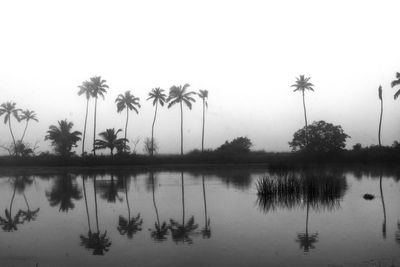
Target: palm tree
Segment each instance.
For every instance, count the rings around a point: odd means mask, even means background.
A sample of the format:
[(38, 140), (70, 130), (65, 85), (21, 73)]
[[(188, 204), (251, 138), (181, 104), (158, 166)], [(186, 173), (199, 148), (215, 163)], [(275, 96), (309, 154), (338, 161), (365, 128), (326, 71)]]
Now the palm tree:
[(382, 121), (383, 111), (383, 107), (382, 90), (382, 86), (379, 86), (378, 91), (378, 93), (381, 104), (380, 120), (379, 125), (378, 138), (380, 148), (381, 146), (381, 129)]
[(164, 90), (159, 88), (153, 88), (149, 94), (148, 93), (149, 97), (148, 96), (147, 100), (153, 99), (153, 106), (155, 106), (155, 110), (154, 117), (152, 125), (151, 140), (151, 156), (153, 156), (154, 150), (154, 127), (156, 119), (158, 107), (158, 103), (159, 105), (164, 106), (165, 101), (166, 103), (166, 94), (164, 94)]
[(25, 120), (26, 122), (25, 128), (22, 136), (20, 140), (21, 142), (22, 143), (25, 136), (28, 125), (30, 120), (32, 120), (38, 122), (38, 120), (36, 116), (36, 113), (33, 111), (27, 110), (25, 110), (21, 112), (22, 114), (20, 117), (20, 121), (21, 121)]
[(76, 143), (82, 138), (80, 138), (81, 132), (77, 131), (71, 132), (73, 126), (73, 122), (69, 122), (65, 119), (66, 120), (58, 121), (58, 127), (54, 125), (50, 126), (46, 136), (45, 135), (45, 140), (51, 140), (52, 145), (57, 153), (64, 157), (72, 155), (71, 154), (72, 147), (77, 147)]
[(208, 90), (199, 90), (198, 96), (202, 99), (203, 105), (203, 114), (202, 131), (202, 153), (204, 150), (204, 137), (205, 119), (205, 110), (207, 106), (208, 108), (208, 101), (207, 103), (208, 95)]
[(14, 183), (14, 188), (13, 193), (10, 204), (9, 211), (7, 208), (5, 211), (5, 218), (4, 218), (0, 216), (0, 225), (4, 231), (9, 232), (18, 230), (17, 225), (23, 223), (23, 220), (21, 220), (21, 213), (19, 210), (17, 213), (13, 218), (12, 215), (12, 210), (13, 202), (14, 200), (17, 187), (17, 183)]
[(211, 236), (210, 222), (210, 218), (208, 217), (207, 210), (206, 196), (205, 179), (204, 175), (202, 175), (203, 194), (204, 203), (205, 219), (205, 225), (201, 232), (202, 232), (203, 238), (210, 238)]
[(104, 95), (109, 87), (106, 83), (106, 80), (102, 80), (101, 76), (96, 76), (91, 78), (90, 77), (91, 89), (91, 96), (95, 98), (95, 103), (94, 120), (94, 124), (93, 143), (93, 152), (95, 156), (96, 154), (96, 147), (95, 143), (96, 133), (96, 128), (97, 120), (96, 122), (97, 110), (97, 101), (99, 96), (101, 96), (104, 100)]
[(383, 218), (382, 229), (382, 233), (384, 240), (386, 237), (386, 211), (384, 199), (382, 184), (382, 179), (383, 177), (381, 173), (380, 178), (380, 190), (381, 198), (383, 213)]
[(86, 187), (85, 182), (86, 176), (82, 176), (82, 181), (84, 196), (86, 212), (87, 216), (88, 226), (88, 233), (86, 237), (84, 234), (82, 234), (80, 235), (81, 245), (88, 249), (94, 249), (95, 247), (95, 243), (94, 236), (92, 232), (91, 227), (89, 212), (87, 200)]
[(314, 243), (318, 242), (318, 233), (312, 233), (310, 234), (308, 230), (309, 213), (310, 205), (310, 195), (309, 197), (307, 193), (306, 198), (307, 206), (306, 225), (306, 229), (305, 233), (298, 233), (297, 235), (297, 239), (296, 241), (300, 243), (300, 248), (305, 250), (304, 251), (304, 252), (308, 253), (310, 249), (314, 249), (315, 248)]
[(95, 142), (95, 148), (98, 149), (104, 149), (109, 148), (111, 152), (111, 156), (113, 156), (113, 152), (115, 148), (122, 147), (124, 147), (128, 140), (124, 138), (118, 138), (118, 133), (122, 131), (123, 130), (119, 129), (115, 132), (114, 128), (110, 129), (106, 129), (106, 131), (99, 133), (99, 136), (103, 139), (96, 139)]
[(303, 100), (303, 104), (305, 123), (305, 132), (307, 138), (307, 116), (306, 112), (305, 95), (305, 91), (307, 90), (314, 91), (313, 87), (314, 85), (313, 84), (309, 82), (310, 78), (311, 77), (305, 77), (304, 75), (300, 75), (299, 78), (296, 78), (296, 83), (290, 86), (295, 88), (294, 92), (299, 91), (303, 92), (302, 93)]
[(78, 94), (79, 96), (84, 95), (86, 99), (86, 107), (85, 118), (83, 135), (82, 144), (82, 155), (84, 155), (85, 143), (86, 132), (87, 122), (88, 113), (89, 101), (92, 94), (92, 86), (91, 82), (87, 81), (85, 81), (81, 84), (83, 85), (78, 86), (79, 89)]
[[(393, 88), (398, 85), (400, 85), (400, 73), (398, 72), (396, 72), (396, 79), (391, 82), (391, 87)], [(394, 99), (397, 99), (400, 94), (400, 88), (394, 95)]]
[(129, 202), (128, 195), (127, 177), (124, 177), (125, 185), (125, 190), (126, 200), (128, 212), (128, 217), (127, 219), (121, 215), (119, 216), (119, 220), (117, 229), (120, 233), (122, 235), (127, 235), (129, 239), (131, 239), (135, 233), (142, 230), (141, 226), (143, 222), (143, 221), (139, 212), (135, 218), (135, 216), (131, 217)]
[[(125, 94), (119, 94), (115, 101), (117, 105), (117, 112), (119, 113), (126, 109), (126, 114), (125, 135), (125, 140), (127, 140), (127, 131), (129, 115), (129, 110), (134, 110), (138, 115), (138, 108), (140, 108), (141, 107), (139, 103), (139, 98), (132, 95), (130, 91), (126, 91)], [(125, 145), (124, 150), (126, 153), (126, 147)]]
[(16, 103), (14, 102), (8, 101), (10, 102), (6, 102), (0, 105), (0, 116), (4, 115), (5, 113), (4, 122), (6, 125), (8, 122), (10, 132), (13, 140), (14, 148), (15, 152), (17, 151), (16, 146), (16, 141), (12, 130), (11, 119), (11, 114), (18, 122), (20, 121), (19, 112), (21, 110), (16, 108)]
[(161, 241), (159, 242), (166, 240), (166, 236), (168, 233), (168, 226), (166, 222), (164, 221), (161, 225), (160, 222), (159, 215), (155, 197), (155, 183), (154, 174), (152, 171), (150, 174), (152, 188), (153, 202), (156, 214), (156, 220), (158, 220), (154, 223), (154, 227), (155, 226), (153, 230), (151, 230), (151, 235), (152, 239), (156, 241)]
[(187, 84), (183, 85), (185, 86), (172, 86), (170, 89), (169, 95), (167, 100), (168, 104), (168, 108), (172, 107), (174, 105), (179, 103), (180, 107), (181, 115), (181, 155), (183, 155), (183, 105), (182, 103), (183, 101), (190, 110), (192, 107), (192, 102), (195, 102), (195, 99), (190, 96), (196, 93), (191, 91), (187, 92), (187, 88), (191, 85)]
[(193, 241), (191, 237), (191, 235), (198, 227), (194, 220), (194, 216), (191, 216), (191, 217), (187, 223), (185, 223), (185, 212), (184, 191), (184, 183), (183, 172), (181, 172), (181, 176), (182, 196), (182, 222), (181, 224), (178, 222), (172, 219), (170, 219), (170, 228), (173, 241), (177, 243), (180, 241), (184, 243), (186, 242), (190, 244), (194, 242)]

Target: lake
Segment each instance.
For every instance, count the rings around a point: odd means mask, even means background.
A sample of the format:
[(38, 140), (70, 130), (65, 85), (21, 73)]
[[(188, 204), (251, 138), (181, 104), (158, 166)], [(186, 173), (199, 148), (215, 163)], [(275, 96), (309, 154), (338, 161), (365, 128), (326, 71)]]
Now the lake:
[[(400, 266), (400, 194), (399, 173), (389, 169), (366, 171), (362, 168), (346, 169), (333, 168), (292, 171), (271, 171), (261, 168), (245, 168), (221, 167), (221, 169), (172, 170), (164, 171), (141, 171), (130, 169), (85, 169), (1, 170), (0, 175), (0, 266), (275, 266)], [(365, 199), (363, 194), (370, 194), (373, 199)]]

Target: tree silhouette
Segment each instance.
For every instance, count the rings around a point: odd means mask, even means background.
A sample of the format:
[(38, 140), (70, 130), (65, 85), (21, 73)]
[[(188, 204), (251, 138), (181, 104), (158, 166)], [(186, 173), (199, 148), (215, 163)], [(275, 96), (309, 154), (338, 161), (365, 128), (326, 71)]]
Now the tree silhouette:
[(182, 222), (181, 224), (175, 220), (171, 219), (170, 220), (170, 228), (173, 241), (176, 243), (180, 242), (185, 243), (192, 244), (193, 242), (191, 236), (196, 229), (198, 228), (198, 224), (195, 224), (194, 217), (192, 215), (187, 223), (185, 223), (185, 212), (184, 191), (184, 182), (183, 171), (181, 174), (182, 197)]
[(380, 190), (382, 206), (383, 211), (383, 215), (382, 232), (383, 238), (386, 239), (386, 211), (384, 199), (382, 184), (382, 179), (383, 177), (381, 173), (380, 178)]
[(121, 215), (119, 217), (118, 225), (117, 229), (121, 235), (125, 235), (126, 234), (129, 239), (133, 238), (133, 235), (138, 232), (142, 230), (141, 226), (142, 226), (143, 221), (141, 217), (139, 212), (135, 218), (135, 216), (131, 217), (129, 202), (128, 196), (127, 181), (127, 177), (125, 177), (125, 191), (126, 199), (128, 214), (128, 218), (126, 218)]
[(32, 177), (27, 176), (23, 175), (25, 176), (17, 177), (15, 182), (17, 189), (17, 193), (22, 193), (27, 209), (28, 210), (20, 210), (21, 216), (23, 221), (28, 221), (26, 222), (35, 221), (37, 217), (40, 210), (40, 208), (34, 209), (36, 210), (31, 210), (26, 196), (25, 194), (25, 190), (27, 185), (32, 185), (33, 181)]
[(307, 206), (306, 225), (306, 231), (303, 233), (298, 233), (297, 236), (296, 242), (300, 243), (300, 248), (304, 250), (304, 252), (308, 253), (310, 249), (315, 249), (314, 243), (318, 242), (318, 233), (312, 233), (310, 234), (308, 230), (309, 213), (310, 205), (310, 200), (307, 196)]
[(159, 105), (164, 106), (165, 101), (166, 103), (166, 94), (164, 94), (164, 90), (159, 88), (153, 88), (149, 94), (148, 93), (149, 97), (146, 99), (148, 100), (152, 99), (153, 101), (153, 106), (155, 106), (155, 110), (154, 117), (152, 125), (151, 142), (151, 156), (153, 156), (154, 152), (154, 129), (157, 113), (158, 107), (158, 103)]
[(91, 78), (90, 77), (91, 94), (95, 99), (94, 123), (93, 144), (93, 152), (95, 156), (96, 154), (96, 150), (95, 141), (96, 135), (97, 115), (97, 101), (99, 96), (101, 96), (104, 100), (104, 95), (109, 87), (106, 83), (106, 80), (102, 80), (101, 76), (96, 76)]
[(158, 210), (156, 203), (155, 192), (155, 184), (154, 173), (150, 171), (149, 177), (150, 175), (152, 189), (153, 203), (155, 209), (156, 215), (156, 221), (154, 224), (154, 229), (151, 229), (151, 238), (156, 241), (161, 241), (159, 242), (166, 240), (166, 236), (168, 233), (168, 226), (166, 222), (164, 220), (161, 224), (160, 222)]
[(20, 121), (26, 120), (26, 123), (23, 134), (20, 140), (21, 144), (22, 143), (26, 133), (29, 122), (30, 121), (32, 120), (38, 122), (38, 120), (36, 116), (36, 113), (33, 111), (27, 110), (25, 110), (20, 113), (22, 113), (20, 117)]
[[(126, 109), (126, 116), (125, 133), (124, 131), (125, 136), (125, 140), (127, 140), (127, 133), (129, 114), (129, 110), (134, 110), (138, 115), (138, 108), (140, 108), (141, 107), (139, 103), (139, 98), (132, 95), (130, 91), (126, 91), (125, 94), (119, 94), (115, 101), (117, 105), (117, 112), (119, 113)], [(126, 152), (127, 145), (126, 147), (125, 145), (124, 150)]]
[(81, 191), (71, 175), (66, 173), (65, 173), (53, 179), (53, 185), (50, 191), (46, 191), (46, 196), (49, 202), (51, 207), (59, 206), (59, 211), (63, 212), (67, 212), (71, 209), (74, 209), (75, 205), (72, 200), (80, 200), (82, 197)]
[(198, 96), (202, 99), (203, 109), (203, 113), (202, 130), (202, 146), (201, 150), (203, 153), (204, 149), (204, 137), (205, 119), (205, 110), (207, 106), (208, 108), (208, 101), (207, 103), (208, 97), (208, 90), (199, 90)]
[(295, 87), (294, 92), (298, 91), (302, 92), (303, 105), (305, 122), (305, 130), (306, 128), (305, 134), (307, 140), (307, 117), (305, 99), (305, 91), (307, 90), (314, 91), (313, 87), (314, 85), (313, 84), (309, 82), (310, 78), (311, 77), (305, 77), (304, 75), (300, 75), (298, 79), (297, 77), (296, 80), (295, 84), (291, 85), (291, 87)]
[(382, 121), (383, 111), (383, 107), (382, 90), (382, 86), (379, 86), (378, 90), (378, 94), (381, 104), (380, 119), (379, 126), (378, 137), (379, 145), (381, 148), (381, 129)]
[(107, 200), (108, 203), (115, 203), (117, 199), (121, 202), (123, 198), (118, 195), (118, 186), (115, 180), (114, 181), (114, 176), (115, 175), (111, 174), (111, 180), (106, 180), (98, 181), (97, 185), (101, 195), (101, 198)]
[(114, 128), (110, 129), (106, 129), (106, 131), (99, 133), (99, 136), (103, 139), (96, 139), (95, 141), (95, 145), (96, 149), (104, 149), (109, 148), (111, 153), (111, 157), (115, 154), (113, 152), (115, 148), (121, 148), (126, 146), (127, 140), (128, 139), (122, 138), (118, 138), (118, 134), (123, 130), (119, 129), (115, 132)]
[(205, 184), (205, 178), (203, 174), (202, 176), (203, 193), (204, 205), (205, 225), (203, 229), (201, 230), (203, 238), (210, 238), (211, 236), (210, 219), (208, 216), (207, 211), (206, 191)]
[(88, 231), (87, 235), (82, 234), (80, 235), (81, 245), (90, 250), (95, 248), (95, 241), (94, 236), (91, 229), (90, 217), (89, 212), (87, 200), (86, 186), (85, 183), (86, 176), (82, 176), (82, 183), (84, 195), (85, 205), (87, 218), (88, 226)]
[(76, 144), (80, 139), (81, 132), (77, 131), (71, 132), (73, 126), (73, 122), (68, 122), (65, 118), (65, 120), (58, 121), (58, 127), (54, 125), (50, 126), (46, 136), (45, 135), (45, 140), (51, 140), (51, 143), (57, 153), (64, 157), (70, 156), (72, 148), (77, 146)]
[(192, 102), (195, 102), (195, 99), (190, 96), (196, 94), (195, 92), (189, 91), (188, 93), (187, 88), (191, 85), (187, 84), (183, 85), (185, 86), (172, 86), (170, 89), (169, 95), (167, 101), (168, 103), (169, 101), (168, 108), (169, 108), (176, 104), (180, 104), (181, 122), (181, 155), (183, 155), (183, 106), (182, 101), (190, 110), (192, 107)]
[(0, 105), (0, 116), (4, 115), (4, 123), (6, 124), (8, 123), (10, 134), (11, 134), (14, 146), (14, 150), (15, 154), (17, 152), (16, 143), (16, 142), (13, 131), (12, 130), (11, 119), (12, 115), (19, 123), (20, 120), (19, 113), (21, 110), (16, 108), (16, 103), (14, 102), (8, 101), (10, 102), (6, 102)]
[(9, 232), (16, 231), (18, 230), (17, 225), (23, 223), (23, 221), (21, 218), (21, 213), (19, 210), (17, 213), (13, 218), (12, 213), (13, 200), (14, 201), (17, 185), (15, 182), (13, 192), (10, 204), (9, 211), (6, 207), (5, 212), (5, 216), (4, 218), (0, 216), (0, 225), (4, 231)]
[(78, 94), (79, 96), (84, 95), (86, 99), (86, 107), (85, 118), (83, 135), (82, 144), (82, 155), (84, 155), (85, 151), (85, 140), (86, 136), (87, 120), (88, 115), (89, 101), (92, 94), (92, 89), (91, 82), (87, 81), (85, 81), (81, 84), (83, 85), (78, 86), (79, 89)]
[[(400, 73), (398, 72), (396, 72), (396, 79), (391, 82), (391, 87), (393, 88), (398, 85), (400, 85)], [(394, 95), (394, 99), (397, 99), (400, 94), (400, 88)]]

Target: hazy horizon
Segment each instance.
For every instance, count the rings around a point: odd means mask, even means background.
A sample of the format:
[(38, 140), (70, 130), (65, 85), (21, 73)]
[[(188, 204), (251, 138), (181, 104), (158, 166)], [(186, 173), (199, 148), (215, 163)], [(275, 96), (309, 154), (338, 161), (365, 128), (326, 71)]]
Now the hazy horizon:
[[(209, 90), (208, 108), (206, 116), (205, 148), (216, 148), (224, 142), (239, 136), (247, 136), (252, 140), (255, 150), (288, 151), (294, 132), (305, 125), (301, 94), (290, 87), (301, 73), (311, 78), (315, 92), (306, 92), (308, 123), (319, 120), (341, 125), (348, 135), (347, 148), (359, 142), (364, 146), (378, 143), (377, 139), (380, 107), (378, 96), (379, 84), (383, 87), (384, 109), (382, 131), (382, 145), (389, 145), (400, 138), (400, 100), (392, 100), (397, 88), (391, 88), (390, 84), (400, 70), (400, 38), (396, 37), (399, 3), (395, 1), (340, 1), (330, 2), (310, 1), (282, 1), (276, 2), (246, 1), (149, 1), (141, 2), (119, 1), (69, 1), (61, 4), (53, 1), (12, 1), (0, 3), (0, 24), (2, 41), (0, 45), (0, 102), (15, 101), (18, 108), (35, 110), (40, 123), (31, 122), (25, 140), (30, 143), (40, 142), (38, 151), (51, 151), (50, 142), (43, 141), (48, 127), (65, 118), (74, 123), (74, 130), (83, 131), (86, 99), (77, 95), (79, 84), (93, 76), (102, 76), (110, 87), (104, 100), (98, 99), (97, 133), (109, 128), (123, 129), (125, 125), (125, 113), (118, 114), (114, 102), (117, 96), (127, 90), (140, 99), (142, 107), (137, 115), (131, 112), (128, 131), (129, 140), (150, 137), (154, 108), (151, 101), (145, 101), (151, 88), (160, 87), (168, 91), (171, 86), (189, 83), (192, 91)], [(180, 116), (178, 106), (168, 109), (164, 107), (159, 110), (155, 131), (161, 153), (178, 153), (180, 149)], [(199, 98), (191, 110), (184, 108), (184, 152), (201, 147), (202, 106)], [(90, 101), (86, 145), (88, 152), (92, 145), (94, 101)], [(0, 127), (0, 144), (12, 142), (8, 128), (2, 123)], [(17, 138), (21, 136), (25, 125), (14, 120), (13, 128)], [(137, 152), (142, 153), (142, 141)], [(81, 141), (75, 150), (79, 153)]]

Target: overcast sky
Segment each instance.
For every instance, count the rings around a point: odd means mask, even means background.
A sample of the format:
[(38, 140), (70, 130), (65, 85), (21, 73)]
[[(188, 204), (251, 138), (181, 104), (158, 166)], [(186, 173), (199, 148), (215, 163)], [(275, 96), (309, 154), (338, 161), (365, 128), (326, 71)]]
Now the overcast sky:
[[(77, 95), (78, 85), (93, 76), (99, 75), (106, 79), (110, 88), (104, 101), (100, 100), (98, 106), (98, 131), (108, 128), (124, 128), (125, 114), (117, 114), (114, 99), (128, 89), (141, 100), (142, 107), (138, 115), (130, 116), (128, 135), (129, 139), (150, 137), (154, 109), (150, 101), (145, 101), (150, 90), (156, 86), (168, 90), (171, 86), (189, 83), (194, 91), (209, 89), (209, 107), (206, 120), (206, 147), (213, 148), (234, 137), (247, 136), (254, 142), (254, 148), (275, 151), (289, 151), (288, 143), (296, 130), (304, 126), (304, 121), (301, 94), (291, 88), (296, 76), (303, 74), (310, 77), (315, 86), (315, 92), (307, 92), (306, 101), (309, 121), (322, 120), (341, 125), (349, 136), (348, 147), (358, 142), (364, 145), (376, 144), (380, 108), (377, 90), (382, 83), (385, 104), (382, 138), (383, 144), (389, 145), (400, 138), (400, 102), (393, 99), (394, 89), (389, 86), (400, 66), (399, 1), (250, 1), (204, 1), (150, 1), (41, 1), (0, 1), (0, 102), (15, 101), (19, 108), (36, 110), (40, 123), (33, 122), (28, 130), (26, 140), (32, 143), (40, 140), (40, 151), (50, 150), (49, 143), (43, 140), (49, 125), (66, 118), (75, 124), (75, 129), (83, 131), (85, 99)], [(178, 105), (170, 109), (161, 109), (156, 123), (155, 136), (159, 143), (161, 153), (178, 153), (180, 149), (180, 121)], [(201, 146), (201, 105), (199, 100), (191, 111), (184, 109), (185, 152)], [(12, 141), (6, 125), (0, 124), (0, 144)], [(93, 105), (89, 111), (88, 144), (92, 142)], [(14, 123), (17, 137), (22, 135), (23, 124)], [(142, 144), (137, 149), (142, 153)]]

